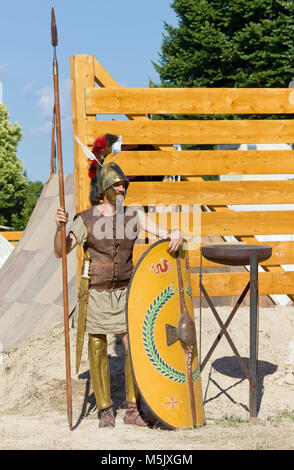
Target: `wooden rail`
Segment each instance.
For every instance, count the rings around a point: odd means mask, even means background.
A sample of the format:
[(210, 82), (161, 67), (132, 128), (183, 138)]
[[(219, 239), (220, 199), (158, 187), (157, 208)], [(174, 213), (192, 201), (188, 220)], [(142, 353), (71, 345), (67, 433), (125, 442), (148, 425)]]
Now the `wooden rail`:
[(168, 121), (159, 121), (153, 120), (149, 122), (127, 121), (99, 121), (93, 120), (87, 122), (86, 128), (87, 134), (87, 144), (92, 145), (97, 136), (107, 133), (123, 136), (125, 144), (153, 144), (157, 145), (162, 144), (168, 145), (177, 144), (209, 144), (274, 143), (281, 143), (294, 142), (294, 131), (293, 120), (194, 120), (184, 121), (180, 120)]
[[(213, 274), (203, 273), (202, 281), (207, 291), (210, 296), (220, 296), (220, 292), (222, 296), (229, 296), (234, 295), (239, 296), (242, 291), (245, 287), (249, 279), (248, 273), (244, 272), (237, 273), (221, 273)], [(259, 273), (259, 294), (264, 295), (293, 293), (294, 272), (263, 272)], [(199, 274), (191, 274), (192, 282), (192, 292), (194, 296), (199, 296)]]
[[(242, 150), (238, 151), (234, 150), (203, 150), (179, 152), (175, 150), (170, 151), (137, 151), (127, 152), (123, 151), (118, 154), (115, 161), (121, 166), (128, 175), (172, 175), (191, 176), (211, 175), (272, 174), (288, 174), (293, 172), (294, 166), (294, 150)], [(113, 159), (108, 156), (107, 161)]]
[(288, 204), (293, 203), (294, 185), (294, 181), (242, 181), (202, 181), (198, 182), (183, 181), (179, 182), (133, 182), (129, 188), (126, 200), (126, 205), (162, 204), (166, 205), (171, 204), (180, 204), (218, 205), (231, 204), (239, 205), (242, 204)]
[[(193, 231), (195, 235), (201, 235), (202, 237), (213, 236), (234, 236), (244, 237), (254, 235), (284, 235), (288, 234), (293, 230), (294, 218), (294, 211), (235, 211), (221, 212), (202, 212), (198, 214), (186, 213), (179, 215), (179, 213), (174, 213), (172, 218), (165, 214), (148, 214), (148, 216), (155, 219), (160, 225), (166, 225), (169, 229), (178, 227), (186, 232)], [(278, 242), (283, 244), (284, 242)]]
[[(271, 246), (273, 250), (273, 253), (271, 258), (262, 263), (262, 266), (279, 266), (282, 264), (294, 264), (294, 241), (290, 241), (286, 243), (282, 242), (258, 242), (257, 240), (251, 239), (246, 242), (247, 244), (251, 244), (267, 246)], [(191, 266), (196, 267), (200, 267), (200, 248), (204, 244), (199, 244), (198, 248), (192, 249), (189, 253), (189, 261)], [(143, 254), (152, 244), (143, 244), (137, 243), (134, 247), (134, 255), (133, 260), (136, 265), (139, 259)], [(203, 267), (218, 267), (222, 265), (207, 260), (203, 257), (202, 263)]]
[(207, 89), (203, 88), (194, 89), (184, 88), (177, 89), (173, 88), (143, 88), (110, 88), (86, 88), (85, 97), (86, 114), (147, 114), (253, 114), (282, 114), (293, 113), (294, 105), (294, 89), (254, 88), (247, 89), (211, 88)]

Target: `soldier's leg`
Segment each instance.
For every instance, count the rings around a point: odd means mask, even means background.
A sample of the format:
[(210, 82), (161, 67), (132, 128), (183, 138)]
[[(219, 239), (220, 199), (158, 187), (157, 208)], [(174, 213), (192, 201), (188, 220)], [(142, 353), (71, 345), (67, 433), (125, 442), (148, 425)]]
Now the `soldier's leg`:
[(128, 403), (131, 403), (139, 407), (140, 407), (141, 403), (141, 398), (133, 378), (133, 376), (131, 368), (130, 360), (128, 352), (126, 352), (125, 355), (125, 383), (126, 395), (126, 399)]
[(113, 426), (115, 425), (110, 389), (110, 380), (109, 363), (107, 353), (107, 337), (103, 334), (89, 334), (88, 352), (89, 360), (89, 367), (92, 384), (100, 419), (99, 425), (100, 427)]
[(124, 424), (133, 424), (146, 427), (148, 424), (142, 415), (140, 411), (141, 404), (142, 400), (135, 383), (133, 377), (128, 350), (127, 333), (121, 334), (121, 335), (125, 349), (125, 386), (126, 392), (127, 408), (126, 413), (124, 419)]

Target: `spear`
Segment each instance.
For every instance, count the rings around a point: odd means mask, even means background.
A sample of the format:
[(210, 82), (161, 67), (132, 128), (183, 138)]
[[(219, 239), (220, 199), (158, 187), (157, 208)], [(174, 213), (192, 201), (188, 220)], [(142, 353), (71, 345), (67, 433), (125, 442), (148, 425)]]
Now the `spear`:
[[(54, 92), (54, 104), (56, 123), (56, 133), (57, 145), (58, 163), (59, 185), (59, 189), (60, 207), (65, 210), (64, 183), (63, 172), (62, 150), (61, 139), (60, 107), (59, 100), (58, 66), (56, 55), (56, 47), (58, 44), (57, 30), (54, 9), (52, 6), (51, 15), (51, 41), (54, 49), (53, 66)], [(69, 319), (68, 296), (67, 268), (66, 249), (66, 228), (64, 223), (61, 226), (62, 250), (62, 267), (63, 289), (64, 321), (65, 351), (66, 367), (67, 408), (68, 420), (70, 430), (72, 430), (72, 408), (71, 385), (70, 349), (69, 334)]]
[(53, 110), (52, 126), (51, 131), (51, 152), (50, 171), (50, 176), (51, 176), (56, 173), (56, 154), (55, 135), (55, 107), (54, 105)]

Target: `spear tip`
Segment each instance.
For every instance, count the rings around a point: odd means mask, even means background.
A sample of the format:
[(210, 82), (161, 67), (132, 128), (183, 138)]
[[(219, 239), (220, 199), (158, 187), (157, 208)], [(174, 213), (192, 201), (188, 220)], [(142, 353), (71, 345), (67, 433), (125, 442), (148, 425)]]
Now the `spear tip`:
[(54, 9), (52, 6), (51, 13), (51, 38), (52, 46), (56, 47), (58, 44), (58, 39), (57, 32), (56, 21), (55, 16)]

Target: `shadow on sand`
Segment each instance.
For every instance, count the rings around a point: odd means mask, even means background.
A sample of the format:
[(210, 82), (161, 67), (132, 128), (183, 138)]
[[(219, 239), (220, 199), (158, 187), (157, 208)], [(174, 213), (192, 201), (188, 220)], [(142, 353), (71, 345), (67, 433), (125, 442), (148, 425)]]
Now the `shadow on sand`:
[[(204, 396), (204, 404), (216, 399), (223, 394), (233, 403), (241, 405), (246, 411), (249, 411), (248, 405), (236, 402), (229, 393), (230, 390), (237, 386), (246, 379), (245, 374), (235, 356), (225, 356), (216, 360), (211, 364), (211, 368), (208, 377), (207, 385)], [(264, 391), (264, 376), (275, 373), (277, 369), (277, 365), (263, 360), (258, 360), (258, 367), (257, 390), (257, 410), (259, 411)], [(226, 388), (221, 387), (212, 377), (212, 373), (213, 369), (218, 372), (225, 375), (239, 380), (230, 386)], [(208, 399), (206, 398), (210, 381), (219, 389), (219, 393)], [(249, 369), (249, 358), (243, 356), (243, 360), (247, 368)], [(248, 386), (249, 388), (249, 381)]]

